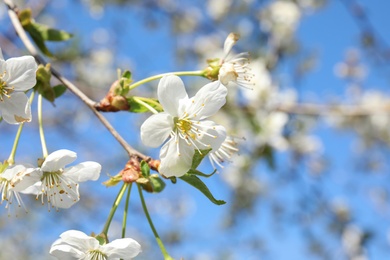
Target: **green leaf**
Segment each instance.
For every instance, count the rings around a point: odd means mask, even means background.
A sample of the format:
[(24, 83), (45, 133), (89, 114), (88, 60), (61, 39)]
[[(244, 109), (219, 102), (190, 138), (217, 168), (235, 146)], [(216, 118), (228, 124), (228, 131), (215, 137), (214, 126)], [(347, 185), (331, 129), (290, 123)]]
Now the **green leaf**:
[(143, 176), (143, 177), (148, 178), (150, 175), (150, 168), (148, 164), (147, 162), (146, 164), (146, 162), (142, 160), (140, 165), (141, 167), (141, 172)]
[(201, 192), (213, 203), (217, 205), (222, 205), (226, 203), (225, 201), (215, 199), (208, 188), (197, 176), (189, 174), (186, 174), (179, 178), (181, 179), (199, 190)]
[(55, 97), (56, 98), (60, 97), (60, 96), (66, 92), (67, 88), (67, 87), (61, 84), (54, 86), (53, 89)]
[(203, 150), (200, 150), (200, 153), (199, 150), (195, 150), (195, 153), (193, 157), (191, 169), (196, 169), (204, 158), (212, 149), (207, 149)]
[(122, 73), (122, 78), (131, 79), (132, 75), (130, 71), (126, 70), (127, 71), (124, 71), (123, 75)]
[(53, 57), (52, 53), (48, 50), (45, 44), (44, 39), (41, 34), (39, 30), (32, 24), (34, 23), (30, 23), (22, 27), (30, 34), (30, 35), (32, 39), (40, 50), (41, 50), (42, 53), (49, 57)]
[(217, 171), (216, 168), (212, 173), (208, 174), (203, 173), (195, 169), (190, 169), (187, 173), (189, 174), (196, 175), (208, 178), (209, 177), (213, 176)]
[[(137, 113), (141, 113), (150, 112), (150, 111), (146, 106), (139, 103), (140, 102), (135, 101), (133, 97), (127, 97), (127, 99), (129, 106), (130, 107), (129, 112)], [(162, 112), (163, 111), (161, 106), (157, 99), (149, 98), (142, 98), (142, 102), (146, 103), (148, 105), (154, 109), (158, 112)]]
[(73, 37), (73, 35), (62, 30), (60, 30), (54, 29), (42, 24), (32, 22), (31, 24), (35, 27), (35, 28), (41, 35), (44, 41), (64, 41), (68, 40)]

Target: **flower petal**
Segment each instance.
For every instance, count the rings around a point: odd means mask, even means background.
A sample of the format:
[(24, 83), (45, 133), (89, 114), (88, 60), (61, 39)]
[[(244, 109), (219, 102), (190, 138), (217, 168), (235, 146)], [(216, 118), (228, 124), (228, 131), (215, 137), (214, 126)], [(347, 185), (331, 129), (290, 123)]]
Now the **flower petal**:
[(36, 189), (35, 188), (24, 191), (28, 188), (39, 182), (42, 176), (42, 172), (40, 168), (29, 168), (22, 171), (18, 172), (16, 176), (12, 179), (11, 184), (13, 186), (13, 190), (29, 194), (35, 194)]
[(169, 114), (164, 112), (157, 114), (153, 115), (144, 122), (141, 127), (141, 139), (144, 145), (152, 147), (158, 147), (168, 138), (170, 133), (173, 129), (173, 117)]
[(198, 122), (197, 128), (198, 127), (200, 134), (199, 136), (198, 134), (197, 140), (203, 144), (209, 145), (208, 146), (198, 147), (201, 149), (205, 149), (212, 148), (214, 152), (215, 151), (218, 150), (226, 138), (226, 130), (223, 126), (215, 124), (213, 121), (207, 120), (203, 120), (205, 121)]
[(85, 256), (85, 252), (83, 252), (74, 247), (64, 243), (62, 239), (57, 239), (52, 245), (49, 253), (58, 259), (65, 260), (83, 259)]
[(58, 150), (48, 155), (41, 167), (42, 171), (49, 172), (54, 172), (64, 168), (65, 166), (66, 165), (72, 163), (77, 157), (76, 153), (72, 151), (64, 149), (60, 150)]
[(101, 166), (100, 164), (96, 162), (88, 161), (89, 162), (84, 162), (72, 167), (66, 168), (63, 174), (63, 176), (71, 179), (76, 182), (84, 182), (90, 180), (96, 181), (99, 178), (101, 170)]
[(90, 249), (96, 249), (100, 246), (98, 240), (90, 236), (89, 236), (82, 232), (77, 230), (68, 230), (61, 234), (60, 237), (64, 243), (66, 243), (80, 250), (81, 251), (85, 252)]
[(172, 75), (168, 76), (164, 76), (160, 81), (158, 85), (158, 98), (160, 102), (164, 109), (164, 111), (175, 117), (175, 116), (179, 116), (178, 111), (180, 100), (185, 99), (189, 99), (183, 82), (178, 76)]
[(160, 153), (160, 157), (161, 163), (159, 169), (160, 174), (162, 174), (167, 177), (175, 176), (180, 177), (184, 175), (190, 168), (192, 164), (192, 160), (194, 153), (194, 147), (189, 145), (183, 140), (177, 137), (177, 142), (174, 137), (168, 141), (161, 149)]
[(35, 86), (36, 82), (36, 78), (37, 64), (32, 56), (21, 56), (23, 57), (12, 58), (8, 59), (4, 64), (3, 68), (6, 72), (3, 79), (9, 87), (14, 87), (14, 91), (25, 91), (30, 89)]
[(79, 187), (80, 186), (75, 183), (71, 182), (69, 183), (65, 183), (62, 185), (51, 187), (46, 189), (47, 197), (48, 201), (53, 207), (58, 208), (69, 208), (79, 201), (80, 199), (79, 191)]
[(31, 108), (29, 103), (28, 98), (24, 93), (20, 92), (15, 92), (10, 95), (10, 98), (4, 97), (2, 102), (0, 99), (0, 110), (5, 121), (11, 124), (18, 124), (22, 122), (31, 122)]
[(133, 239), (129, 238), (125, 238), (121, 239), (117, 239), (111, 242), (100, 247), (100, 251), (104, 253), (108, 256), (109, 259), (116, 258), (120, 258), (125, 260), (134, 258), (136, 256), (141, 252), (141, 246), (138, 242)]
[(0, 49), (0, 67), (1, 65), (1, 61), (4, 61), (4, 59), (1, 48)]
[(198, 91), (195, 96), (191, 98), (189, 102), (187, 102), (187, 106), (186, 111), (191, 119), (197, 120), (201, 120), (210, 116), (216, 113), (226, 102), (227, 88), (218, 81), (216, 81), (207, 84)]

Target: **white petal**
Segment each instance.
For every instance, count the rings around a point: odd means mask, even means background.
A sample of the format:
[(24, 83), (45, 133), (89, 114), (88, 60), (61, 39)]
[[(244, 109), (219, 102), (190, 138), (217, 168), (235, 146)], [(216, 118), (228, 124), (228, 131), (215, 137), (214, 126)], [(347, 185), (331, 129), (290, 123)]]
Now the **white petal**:
[(227, 55), (228, 55), (232, 48), (239, 39), (239, 35), (234, 33), (230, 33), (226, 39), (224, 43), (224, 49), (225, 59)]
[(64, 184), (59, 186), (55, 186), (47, 190), (47, 196), (49, 201), (48, 201), (53, 207), (58, 208), (69, 208), (79, 201), (80, 197), (79, 192), (79, 185), (74, 184), (76, 183), (72, 183), (70, 184)]
[(63, 260), (70, 260), (81, 259), (85, 257), (85, 252), (83, 252), (74, 247), (64, 243), (62, 239), (57, 239), (52, 245), (49, 253), (58, 259)]
[(187, 100), (188, 96), (183, 82), (178, 76), (172, 75), (164, 76), (160, 81), (158, 85), (158, 98), (160, 102), (164, 109), (164, 111), (175, 117), (175, 116), (179, 116), (178, 113), (179, 104), (181, 99)]
[(141, 139), (144, 145), (152, 147), (157, 147), (161, 145), (168, 137), (173, 128), (173, 117), (167, 113), (163, 112), (158, 114), (153, 115), (144, 122), (141, 127)]
[[(0, 64), (1, 64), (1, 61), (4, 61), (4, 57), (3, 57), (2, 51), (0, 47)], [(0, 66), (1, 66), (1, 65)]]
[(92, 249), (96, 249), (99, 247), (99, 243), (97, 239), (94, 238), (89, 236), (82, 232), (77, 230), (68, 230), (60, 235), (60, 237), (64, 243), (66, 243), (81, 251), (85, 252), (88, 250)]
[(23, 172), (24, 172), (26, 168), (22, 165), (14, 165), (16, 166), (11, 166), (6, 169), (1, 175), (0, 173), (0, 177), (5, 179), (9, 181), (13, 179), (18, 173)]
[(42, 172), (40, 168), (28, 168), (23, 171), (19, 172), (12, 180), (11, 183), (13, 187), (13, 190), (29, 194), (37, 194), (33, 191), (37, 190), (35, 188), (24, 191), (28, 188), (39, 182), (42, 176)]
[(207, 147), (203, 146), (202, 148), (200, 147), (198, 148), (203, 149), (212, 148), (214, 152), (215, 151), (218, 150), (226, 138), (226, 130), (223, 126), (215, 124), (213, 121), (207, 120), (206, 120), (199, 122), (199, 125), (197, 126), (201, 132), (207, 132), (205, 133), (201, 134), (196, 138), (202, 143), (211, 146)]
[(11, 124), (18, 124), (22, 122), (31, 122), (31, 108), (29, 103), (28, 98), (24, 93), (20, 92), (15, 92), (10, 95), (9, 99), (8, 97), (3, 97), (3, 101), (0, 100), (0, 110), (5, 121)]
[(76, 182), (84, 182), (90, 180), (96, 181), (99, 178), (101, 170), (101, 166), (99, 163), (95, 162), (87, 161), (89, 162), (84, 162), (72, 167), (66, 168), (63, 174), (63, 176), (71, 179)]
[(159, 172), (165, 176), (168, 177), (174, 176), (179, 177), (183, 176), (190, 168), (192, 164), (192, 160), (194, 153), (194, 147), (189, 145), (183, 140), (179, 138), (177, 143), (173, 138), (167, 142), (161, 149), (160, 153), (160, 157), (161, 163), (159, 168)]
[(72, 151), (63, 149), (62, 150), (58, 150), (48, 155), (41, 167), (42, 171), (49, 172), (54, 172), (64, 168), (65, 166), (66, 165), (72, 163), (77, 157), (76, 153)]
[[(42, 193), (42, 182), (40, 181), (37, 182), (32, 185), (26, 187), (28, 188), (25, 188), (19, 191), (18, 189), (17, 191), (24, 194), (41, 195)], [(16, 188), (18, 187), (17, 185)]]
[(133, 239), (129, 238), (124, 238), (122, 239), (117, 239), (111, 242), (100, 247), (101, 252), (105, 253), (110, 259), (113, 258), (120, 258), (125, 260), (134, 258), (136, 256), (141, 252), (141, 247), (139, 243)]
[(216, 82), (209, 83), (203, 87), (197, 92), (195, 96), (191, 98), (188, 104), (186, 111), (190, 116), (190, 118), (196, 120), (200, 120), (208, 117), (216, 113), (226, 102), (227, 88), (218, 81), (214, 81)]
[(5, 63), (4, 70), (5, 68), (6, 73), (3, 78), (9, 87), (14, 87), (15, 91), (25, 91), (30, 89), (35, 86), (36, 82), (36, 76), (37, 64), (32, 56), (25, 56), (21, 57), (13, 58), (8, 59)]

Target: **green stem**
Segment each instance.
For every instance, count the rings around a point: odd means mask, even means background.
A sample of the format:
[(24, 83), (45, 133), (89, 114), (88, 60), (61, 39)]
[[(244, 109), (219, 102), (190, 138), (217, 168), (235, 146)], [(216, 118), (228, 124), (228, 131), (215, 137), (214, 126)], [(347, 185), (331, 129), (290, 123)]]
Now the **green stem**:
[(108, 230), (110, 226), (112, 220), (118, 206), (124, 194), (128, 184), (126, 183), (124, 183), (119, 192), (116, 198), (110, 211), (109, 215), (102, 232), (107, 237)]
[(122, 227), (122, 238), (125, 238), (126, 236), (126, 228), (127, 222), (128, 208), (129, 204), (130, 196), (132, 185), (132, 183), (131, 182), (128, 186), (128, 191), (127, 193), (125, 206), (123, 218)]
[(148, 104), (140, 99), (139, 97), (133, 97), (133, 100), (139, 104), (145, 107), (150, 111), (155, 114), (156, 114), (159, 112), (156, 110)]
[(144, 212), (150, 226), (157, 242), (163, 255), (165, 260), (174, 260), (168, 253), (165, 248), (163, 243), (156, 230), (154, 226), (148, 211), (143, 195), (141, 187), (138, 183), (137, 185), (139, 193), (139, 194)]
[[(14, 142), (13, 147), (11, 151), (10, 155), (7, 161), (9, 165), (13, 165), (14, 163), (15, 156), (18, 145), (20, 138), (23, 127), (24, 126), (24, 122), (20, 124), (17, 132), (16, 135)], [(30, 106), (32, 102), (33, 101), (35, 92), (33, 91), (30, 96), (29, 100)]]
[(41, 144), (42, 148), (43, 158), (45, 158), (48, 156), (48, 152), (46, 143), (45, 138), (43, 127), (42, 112), (42, 96), (43, 95), (39, 94), (38, 99), (38, 117), (39, 129)]
[(162, 77), (167, 75), (186, 76), (204, 76), (204, 71), (183, 71), (181, 72), (173, 72), (160, 74), (146, 78), (137, 82), (136, 82), (129, 86), (129, 90), (131, 90), (139, 86), (148, 82), (162, 78)]

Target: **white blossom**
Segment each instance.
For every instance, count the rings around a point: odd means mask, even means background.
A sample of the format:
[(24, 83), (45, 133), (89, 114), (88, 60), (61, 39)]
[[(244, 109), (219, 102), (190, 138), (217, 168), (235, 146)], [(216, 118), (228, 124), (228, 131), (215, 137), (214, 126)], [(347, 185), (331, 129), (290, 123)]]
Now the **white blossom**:
[(97, 239), (77, 230), (70, 230), (61, 234), (59, 239), (53, 243), (49, 253), (58, 259), (73, 259), (96, 260), (117, 260), (121, 259), (128, 260), (133, 258), (141, 252), (141, 247), (139, 243), (133, 239), (129, 238), (116, 239), (109, 243), (101, 245)]
[(44, 204), (44, 196), (47, 196), (47, 203), (53, 207), (58, 208), (69, 208), (79, 200), (79, 182), (84, 182), (90, 180), (97, 180), (99, 177), (101, 169), (101, 165), (95, 162), (87, 161), (71, 167), (65, 168), (66, 165), (73, 162), (76, 158), (76, 153), (68, 150), (58, 150), (47, 156), (40, 168), (37, 168), (30, 172), (21, 175), (15, 183), (19, 187), (23, 189), (30, 188), (24, 193), (32, 193), (37, 195), (37, 199), (40, 195), (41, 197), (42, 204)]
[(36, 76), (37, 64), (32, 56), (25, 56), (4, 60), (2, 53), (0, 48), (0, 113), (5, 121), (11, 124), (18, 124), (22, 122), (27, 122), (31, 121), (31, 110), (28, 98), (24, 92), (34, 87), (36, 83)]
[(160, 157), (161, 163), (158, 171), (166, 177), (174, 176), (179, 177), (183, 175), (190, 169), (195, 150), (211, 149), (215, 150), (220, 147), (226, 136), (225, 128), (216, 124), (212, 121), (205, 119), (216, 113), (226, 102), (227, 89), (218, 81), (213, 82), (206, 85), (199, 90), (194, 97), (189, 98), (187, 94), (183, 83), (179, 77), (171, 75), (162, 78), (159, 83), (158, 88), (158, 98), (164, 110), (164, 112), (153, 115), (144, 122), (141, 127), (141, 139), (144, 144), (151, 147), (157, 147), (165, 142), (160, 152)]
[(220, 67), (218, 76), (219, 80), (222, 84), (226, 86), (230, 83), (233, 83), (241, 87), (245, 88), (252, 89), (253, 84), (251, 81), (254, 75), (250, 73), (249, 62), (249, 53), (245, 52), (229, 57), (232, 48), (239, 38), (238, 34), (230, 33), (226, 39), (224, 43), (224, 57), (220, 61)]
[(22, 206), (26, 211), (26, 208), (19, 193), (20, 189), (14, 185), (15, 180), (19, 174), (24, 173), (22, 174), (31, 172), (32, 169), (27, 169), (25, 166), (21, 165), (17, 165), (13, 166), (9, 166), (1, 173), (0, 174), (0, 186), (1, 200), (0, 204), (6, 201), (6, 206), (5, 206), (9, 211), (11, 206), (15, 199), (19, 207)]

